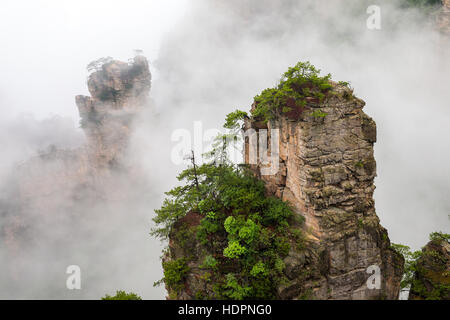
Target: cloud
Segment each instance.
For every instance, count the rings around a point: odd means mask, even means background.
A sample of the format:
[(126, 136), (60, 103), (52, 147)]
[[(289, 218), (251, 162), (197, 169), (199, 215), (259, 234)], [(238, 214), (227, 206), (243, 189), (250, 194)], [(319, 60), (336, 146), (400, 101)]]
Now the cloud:
[(448, 38), (436, 32), (434, 18), (415, 8), (400, 8), (401, 2), (378, 1), (381, 11), (381, 30), (370, 30), (366, 28), (367, 10), (372, 1), (239, 1), (198, 1), (173, 33), (164, 40), (156, 66), (161, 77), (154, 87), (155, 103), (167, 117), (164, 123), (169, 126), (188, 128), (194, 120), (201, 120), (207, 126), (219, 128), (226, 114), (236, 109), (248, 110), (255, 95), (265, 88), (273, 86), (286, 69), (300, 60), (308, 60), (326, 73), (330, 72), (335, 80), (350, 81), (358, 96), (368, 102), (364, 110), (378, 123), (378, 141), (374, 150), (378, 166), (377, 190), (375, 194), (377, 212), (383, 225), (388, 229), (392, 240), (418, 248), (426, 243), (428, 234), (434, 230), (450, 231), (450, 203), (445, 196), (449, 190), (450, 173), (446, 164), (450, 151), (448, 122), (450, 94), (447, 88), (450, 67)]
[[(146, 21), (145, 16), (131, 14), (147, 5), (143, 2), (121, 3), (108, 11), (115, 19), (103, 14), (98, 18), (105, 23), (80, 27), (87, 4), (72, 4), (68, 25), (61, 19), (57, 21), (68, 28), (59, 33), (42, 28), (41, 32), (70, 45), (49, 55), (26, 31), (41, 20), (22, 18), (23, 28), (7, 37), (13, 45), (10, 53), (2, 57), (9, 65), (0, 92), (2, 121), (0, 140), (3, 149), (0, 165), (0, 179), (3, 192), (0, 201), (1, 225), (14, 224), (23, 232), (22, 251), (16, 252), (11, 264), (0, 268), (1, 298), (97, 298), (118, 289), (134, 291), (146, 298), (164, 298), (164, 290), (151, 285), (162, 276), (159, 257), (163, 246), (148, 235), (153, 210), (160, 206), (164, 195), (176, 182), (175, 176), (183, 167), (171, 163), (171, 152), (176, 143), (170, 139), (174, 130), (185, 128), (193, 133), (194, 121), (201, 121), (204, 129), (221, 128), (226, 114), (237, 109), (248, 110), (255, 95), (265, 88), (273, 86), (286, 69), (300, 60), (309, 60), (325, 73), (330, 72), (335, 80), (350, 81), (357, 95), (368, 103), (364, 109), (378, 124), (378, 141), (375, 146), (378, 174), (375, 197), (377, 213), (393, 241), (419, 247), (426, 243), (428, 233), (438, 230), (449, 232), (450, 201), (448, 197), (450, 176), (447, 161), (450, 151), (449, 102), (448, 77), (450, 66), (448, 42), (433, 29), (433, 25), (419, 10), (398, 8), (392, 1), (378, 1), (382, 11), (381, 31), (366, 28), (367, 10), (372, 1), (350, 0), (342, 1), (198, 0), (190, 2), (187, 12), (179, 9), (163, 35), (159, 49), (148, 30), (166, 23)], [(101, 55), (123, 58), (134, 48), (152, 48), (150, 58), (158, 56), (152, 65), (155, 74), (151, 94), (153, 101), (151, 108), (137, 120), (130, 144), (129, 161), (141, 174), (139, 180), (115, 173), (103, 187), (104, 195), (114, 194), (113, 199), (88, 197), (91, 190), (55, 187), (51, 198), (46, 200), (52, 209), (40, 210), (37, 202), (27, 209), (13, 197), (18, 188), (15, 167), (24, 175), (29, 174), (16, 166), (31, 158), (38, 173), (35, 188), (39, 190), (39, 179), (54, 175), (61, 163), (40, 159), (37, 152), (53, 144), (59, 149), (73, 149), (84, 145), (84, 136), (78, 127), (73, 96), (85, 92), (85, 64)], [(82, 271), (82, 291), (65, 290), (65, 267), (79, 264)], [(15, 118), (9, 114), (9, 109), (34, 111), (38, 116)], [(20, 217), (27, 222), (9, 220), (16, 210), (27, 213)], [(4, 245), (0, 245), (0, 255), (11, 257)], [(71, 117), (48, 117), (49, 111)], [(10, 280), (11, 268), (16, 270), (18, 278)], [(49, 2), (44, 11), (54, 9), (55, 2)], [(110, 28), (125, 29), (117, 36)], [(86, 14), (91, 17), (102, 11), (94, 10)], [(24, 81), (24, 74), (30, 75), (30, 81)], [(19, 227), (32, 224), (31, 230)], [(22, 68), (27, 72), (17, 73)]]

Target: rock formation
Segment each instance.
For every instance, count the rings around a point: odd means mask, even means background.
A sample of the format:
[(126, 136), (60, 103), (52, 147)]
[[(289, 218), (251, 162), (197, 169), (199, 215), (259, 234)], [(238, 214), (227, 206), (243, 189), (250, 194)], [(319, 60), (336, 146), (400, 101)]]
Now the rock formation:
[(409, 300), (421, 300), (425, 299), (442, 300), (450, 300), (450, 244), (448, 239), (433, 239), (422, 250), (421, 255), (416, 264), (416, 271), (410, 291), (409, 296)]
[[(267, 192), (293, 204), (297, 212), (306, 218), (306, 229), (312, 242), (317, 248), (311, 251), (308, 257), (293, 251), (286, 259), (290, 283), (279, 290), (282, 298), (294, 298), (306, 287), (310, 288), (314, 297), (321, 299), (397, 299), (402, 275), (403, 260), (391, 249), (387, 232), (380, 224), (375, 211), (373, 196), (375, 187), (373, 182), (376, 175), (376, 164), (373, 153), (373, 145), (376, 141), (376, 123), (362, 111), (365, 102), (353, 96), (352, 90), (342, 85), (334, 84), (336, 94), (329, 96), (324, 103), (308, 103), (308, 109), (299, 118), (281, 115), (268, 123), (267, 128), (256, 121), (247, 121), (246, 127), (258, 130), (268, 129), (269, 146), (271, 138), (271, 129), (279, 129), (279, 169), (277, 175), (261, 175), (261, 170), (266, 166), (259, 164), (254, 166), (254, 170), (266, 183)], [(381, 272), (381, 287), (377, 289), (369, 289), (366, 283), (369, 277), (368, 270), (369, 266), (376, 266)], [(302, 271), (306, 268), (311, 270), (311, 275), (305, 278)], [(327, 116), (319, 117), (313, 116), (315, 109)], [(248, 151), (245, 160), (248, 162)]]
[(437, 29), (443, 34), (449, 36), (450, 34), (450, 0), (442, 0), (442, 7), (440, 11), (437, 16)]
[(77, 96), (76, 101), (81, 119), (81, 125), (86, 134), (89, 155), (97, 167), (113, 166), (118, 164), (128, 144), (131, 122), (148, 102), (148, 95), (151, 83), (151, 77), (147, 60), (142, 56), (136, 56), (132, 64), (117, 61), (113, 61), (103, 64), (99, 70), (90, 75), (88, 82), (88, 88), (92, 97), (82, 96)]
[(4, 214), (7, 219), (0, 234), (4, 236), (12, 255), (20, 253), (19, 247), (32, 235), (33, 226), (44, 221), (50, 223), (56, 219), (68, 219), (78, 213), (83, 214), (85, 210), (103, 199), (119, 199), (121, 191), (117, 186), (117, 178), (119, 173), (127, 170), (125, 158), (132, 122), (147, 104), (151, 80), (148, 63), (145, 57), (137, 56), (129, 63), (112, 60), (102, 65), (88, 77), (88, 87), (92, 97), (77, 96), (76, 101), (81, 119), (81, 126), (84, 131), (87, 141), (86, 145), (76, 149), (66, 150), (53, 147), (26, 161), (19, 166), (17, 171), (12, 173), (12, 182), (8, 189), (14, 196), (9, 196), (8, 210)]
[[(258, 157), (255, 165), (250, 156), (250, 136), (245, 140), (245, 161), (259, 178), (264, 181), (268, 196), (273, 195), (292, 204), (296, 215), (306, 218), (305, 226), (299, 226), (307, 238), (305, 244), (297, 247), (293, 246), (283, 261), (285, 266), (284, 273), (288, 280), (277, 288), (278, 299), (398, 299), (403, 269), (403, 258), (391, 249), (387, 231), (382, 227), (376, 214), (373, 197), (376, 166), (372, 147), (376, 140), (376, 123), (363, 112), (364, 101), (353, 96), (352, 90), (347, 85), (330, 82), (333, 88), (322, 102), (315, 98), (306, 98), (307, 105), (303, 107), (292, 106), (289, 112), (278, 112), (277, 116), (267, 122), (255, 117), (245, 120), (244, 130), (254, 129), (259, 135), (266, 134), (270, 153), (277, 144), (272, 144), (274, 138), (279, 141), (279, 158), (274, 152), (278, 170), (268, 175), (263, 172), (268, 166)], [(205, 248), (196, 240), (195, 235), (182, 231), (191, 229), (200, 223), (201, 215), (191, 212), (176, 222), (170, 235), (169, 249), (163, 261), (173, 261), (191, 256), (188, 252), (204, 252)], [(202, 261), (189, 258), (189, 271), (186, 276), (184, 287), (177, 292), (177, 299), (195, 299), (197, 291), (212, 292), (213, 284), (209, 283), (201, 269)], [(272, 129), (277, 129), (279, 134), (274, 136)]]
[(132, 121), (148, 102), (151, 78), (147, 60), (142, 56), (136, 56), (131, 64), (113, 60), (102, 65), (99, 70), (90, 75), (88, 81), (88, 89), (93, 97), (81, 96), (76, 96), (76, 101), (81, 119), (81, 126), (84, 131), (87, 141), (86, 145), (79, 149), (73, 150), (59, 150), (55, 148), (51, 148), (37, 157), (28, 161), (21, 166), (18, 182), (20, 193), (31, 207), (40, 211), (49, 211), (61, 205), (61, 199), (67, 199), (66, 196), (55, 197), (54, 195), (63, 191), (76, 197), (82, 197), (79, 191), (95, 188), (100, 192), (105, 184), (102, 180), (108, 177), (112, 170), (124, 167), (124, 157), (130, 135)]

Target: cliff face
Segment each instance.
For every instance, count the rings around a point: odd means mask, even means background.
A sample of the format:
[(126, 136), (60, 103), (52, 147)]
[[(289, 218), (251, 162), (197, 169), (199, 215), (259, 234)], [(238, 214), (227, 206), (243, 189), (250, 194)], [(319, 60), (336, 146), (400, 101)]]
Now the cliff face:
[(416, 270), (415, 274), (409, 295), (409, 300), (421, 300), (425, 299), (442, 300), (450, 300), (450, 243), (446, 240), (442, 239), (440, 240), (432, 240), (422, 249), (421, 256), (416, 263)]
[(33, 226), (46, 221), (51, 224), (56, 219), (66, 219), (84, 211), (103, 200), (120, 199), (122, 191), (118, 185), (119, 174), (127, 169), (125, 161), (132, 121), (147, 104), (151, 78), (146, 57), (136, 56), (131, 64), (113, 60), (103, 65), (99, 70), (91, 74), (88, 80), (88, 87), (92, 97), (77, 96), (76, 101), (81, 119), (81, 125), (85, 133), (87, 141), (85, 145), (77, 149), (65, 150), (52, 147), (39, 155), (26, 161), (19, 166), (17, 171), (12, 173), (13, 182), (9, 188), (14, 195), (9, 198), (11, 203), (5, 215), (8, 219), (2, 230), (12, 255), (20, 254), (19, 247), (31, 245), (26, 238), (31, 237)]
[[(325, 99), (306, 98), (306, 106), (289, 105), (290, 111), (278, 111), (276, 116), (266, 123), (256, 116), (246, 120), (243, 129), (256, 131), (261, 139), (252, 140), (265, 141), (267, 135), (268, 156), (275, 157), (274, 172), (269, 173), (266, 161), (258, 156), (255, 163), (252, 158), (251, 135), (245, 138), (245, 160), (259, 179), (264, 180), (267, 196), (275, 196), (292, 204), (295, 215), (305, 217), (305, 225), (296, 227), (306, 236), (303, 244), (293, 245), (283, 260), (285, 281), (278, 286), (276, 296), (281, 299), (398, 299), (404, 259), (391, 248), (387, 232), (381, 225), (375, 211), (373, 196), (376, 167), (373, 151), (373, 146), (376, 140), (376, 123), (362, 111), (365, 102), (353, 96), (352, 90), (345, 85), (332, 82), (332, 90), (327, 93)], [(200, 224), (201, 215), (191, 212), (175, 223), (169, 236), (170, 242), (164, 261), (173, 261), (188, 257), (194, 251), (202, 258), (209, 251), (196, 240), (195, 234), (186, 233), (180, 241), (183, 228), (192, 228)], [(201, 266), (202, 259), (189, 260), (189, 271), (185, 276), (184, 287), (177, 292), (177, 299), (196, 299), (195, 292), (213, 292), (213, 283), (207, 281)], [(188, 248), (183, 248), (180, 242), (189, 243)], [(258, 106), (255, 102), (252, 111)]]
[[(113, 171), (117, 169), (124, 169), (124, 159), (131, 131), (132, 121), (147, 104), (151, 80), (148, 63), (145, 57), (137, 56), (131, 64), (113, 60), (101, 66), (101, 69), (91, 74), (88, 80), (88, 88), (92, 96), (76, 96), (76, 101), (81, 119), (81, 126), (84, 131), (87, 141), (86, 145), (74, 150), (59, 150), (55, 148), (51, 148), (39, 156), (24, 163), (19, 173), (18, 185), (23, 198), (36, 203), (30, 204), (34, 208), (39, 208), (45, 211), (51, 211), (49, 205), (54, 202), (66, 201), (66, 196), (54, 197), (63, 190), (67, 193), (73, 193), (74, 198), (80, 196), (80, 190), (92, 188), (97, 189), (101, 194), (106, 181)], [(62, 203), (55, 203), (56, 208)]]
[[(285, 298), (294, 298), (302, 287), (307, 286), (311, 288), (314, 297), (321, 299), (397, 299), (402, 275), (403, 260), (390, 247), (387, 231), (380, 225), (374, 206), (373, 194), (375, 187), (373, 182), (376, 175), (376, 164), (373, 153), (373, 145), (376, 140), (376, 123), (361, 110), (366, 103), (352, 95), (351, 90), (344, 86), (337, 86), (336, 90), (337, 94), (328, 98), (324, 103), (310, 103), (307, 110), (298, 119), (283, 115), (268, 123), (268, 146), (271, 142), (271, 129), (279, 129), (279, 172), (275, 175), (260, 175), (264, 166), (260, 164), (253, 166), (255, 171), (266, 183), (267, 192), (293, 204), (297, 212), (306, 218), (306, 227), (309, 237), (318, 248), (315, 252), (321, 259), (301, 260), (294, 251), (287, 259), (293, 270), (289, 276), (291, 282), (285, 287), (280, 289), (280, 295)], [(379, 289), (370, 289), (366, 283), (370, 266), (376, 266), (381, 272), (381, 285)], [(308, 278), (299, 277), (304, 267), (322, 271)], [(260, 123), (248, 121), (245, 127), (262, 130)], [(319, 110), (327, 115), (322, 117), (313, 117), (314, 110)], [(248, 139), (246, 161), (249, 162)]]
[(88, 82), (88, 87), (91, 97), (83, 96), (77, 96), (76, 101), (81, 119), (81, 125), (86, 134), (88, 151), (94, 165), (100, 168), (117, 165), (120, 161), (128, 144), (131, 122), (147, 103), (151, 82), (151, 77), (147, 60), (142, 56), (136, 56), (132, 64), (116, 61), (112, 61), (102, 65), (101, 69), (90, 75)]

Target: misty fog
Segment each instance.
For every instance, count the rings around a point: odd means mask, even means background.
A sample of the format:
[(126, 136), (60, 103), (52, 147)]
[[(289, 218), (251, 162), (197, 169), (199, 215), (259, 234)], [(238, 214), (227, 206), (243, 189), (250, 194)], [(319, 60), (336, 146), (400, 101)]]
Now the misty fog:
[[(120, 195), (113, 203), (81, 194), (76, 200), (68, 196), (64, 188), (56, 190), (45, 213), (38, 207), (31, 207), (22, 219), (34, 227), (22, 230), (25, 246), (12, 255), (6, 243), (8, 238), (6, 230), (0, 231), (0, 298), (96, 299), (121, 289), (135, 292), (146, 299), (164, 299), (165, 289), (152, 284), (162, 277), (160, 258), (163, 244), (149, 235), (154, 210), (161, 205), (165, 192), (176, 184), (176, 175), (185, 167), (171, 162), (171, 153), (177, 142), (171, 138), (176, 129), (185, 129), (193, 133), (194, 121), (201, 121), (204, 130), (221, 128), (226, 114), (237, 109), (248, 111), (255, 95), (265, 88), (274, 86), (283, 72), (300, 60), (308, 60), (337, 81), (349, 81), (357, 96), (366, 102), (365, 112), (377, 122), (378, 140), (374, 147), (378, 176), (375, 181), (376, 211), (392, 242), (405, 244), (417, 249), (426, 244), (430, 231), (450, 232), (450, 171), (446, 159), (450, 155), (449, 58), (450, 41), (436, 31), (432, 19), (419, 10), (400, 8), (400, 1), (377, 1), (382, 13), (381, 30), (368, 30), (366, 9), (374, 2), (357, 0), (325, 1), (221, 0), (151, 1), (4, 1), (0, 15), (0, 62), (3, 72), (0, 81), (0, 141), (2, 148), (0, 164), (0, 229), (12, 222), (9, 213), (17, 209), (16, 182), (18, 174), (27, 175), (20, 165), (54, 146), (59, 149), (83, 148), (85, 141), (74, 100), (75, 94), (87, 94), (86, 65), (93, 60), (107, 55), (126, 62), (134, 49), (142, 49), (150, 62), (153, 75), (150, 107), (135, 123), (128, 155), (130, 163), (146, 173), (137, 180), (117, 174), (104, 189), (105, 194), (112, 192)], [(70, 265), (80, 265), (82, 272), (82, 290), (66, 290), (66, 267)], [(54, 172), (52, 161), (38, 160), (33, 163), (42, 178)]]

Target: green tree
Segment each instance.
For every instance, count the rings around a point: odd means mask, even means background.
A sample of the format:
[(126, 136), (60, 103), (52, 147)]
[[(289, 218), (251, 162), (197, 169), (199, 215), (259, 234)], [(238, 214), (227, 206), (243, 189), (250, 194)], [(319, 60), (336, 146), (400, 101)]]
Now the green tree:
[(188, 268), (185, 258), (178, 259), (164, 262), (163, 261), (164, 277), (164, 281), (168, 287), (172, 288), (176, 290), (181, 286), (186, 274), (189, 272), (189, 266)]
[(256, 118), (260, 118), (267, 122), (278, 114), (283, 113), (288, 113), (293, 112), (294, 116), (299, 116), (305, 109), (307, 102), (307, 98), (312, 98), (313, 101), (319, 102), (323, 100), (332, 87), (330, 80), (332, 75), (320, 76), (320, 70), (315, 68), (309, 61), (305, 62), (299, 62), (294, 66), (289, 68), (283, 75), (278, 85), (274, 88), (269, 88), (264, 90), (258, 95), (254, 99), (256, 107), (252, 110), (252, 116)]
[[(151, 233), (166, 240), (170, 232), (175, 238), (173, 224), (190, 212), (196, 212), (203, 216), (196, 228), (198, 241), (208, 250), (201, 267), (208, 268), (217, 285), (215, 292), (217, 298), (237, 298), (246, 297), (258, 299), (268, 299), (276, 297), (276, 287), (284, 279), (282, 259), (287, 255), (291, 246), (290, 238), (295, 239), (299, 237), (289, 230), (290, 223), (297, 221), (292, 215), (292, 210), (288, 204), (275, 197), (268, 197), (265, 192), (264, 183), (256, 178), (245, 166), (237, 166), (226, 164), (205, 164), (196, 168), (196, 174), (191, 166), (177, 177), (185, 183), (169, 191), (162, 207), (156, 211), (155, 219), (156, 226)], [(189, 272), (187, 265), (191, 257), (185, 257), (182, 262), (163, 263), (164, 273), (164, 281), (168, 287), (177, 290), (182, 289), (184, 276)], [(227, 277), (225, 271), (230, 262), (238, 271), (233, 278)], [(194, 183), (194, 178), (198, 180), (198, 189)]]
[(126, 291), (118, 290), (114, 296), (112, 296), (108, 295), (108, 294), (101, 298), (101, 300), (142, 300), (142, 298), (136, 294), (131, 292), (129, 293), (124, 292)]

